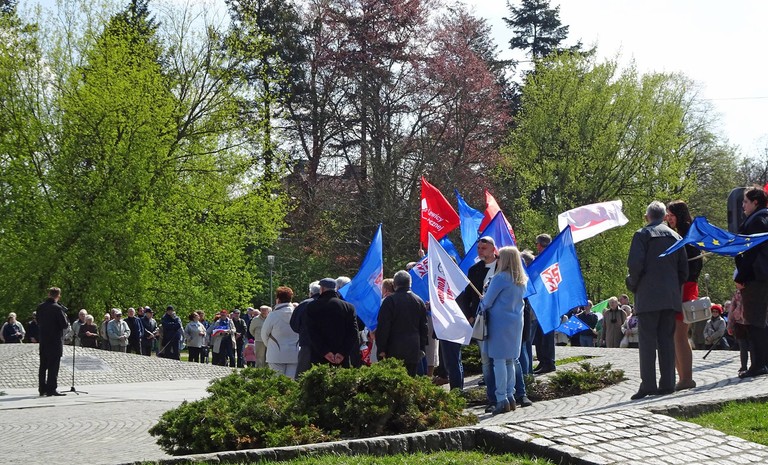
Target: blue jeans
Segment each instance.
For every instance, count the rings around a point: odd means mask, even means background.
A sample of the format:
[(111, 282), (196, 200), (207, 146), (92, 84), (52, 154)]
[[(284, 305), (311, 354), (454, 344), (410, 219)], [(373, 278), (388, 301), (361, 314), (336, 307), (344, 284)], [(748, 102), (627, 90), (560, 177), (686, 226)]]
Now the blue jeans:
[(523, 371), (521, 367), (520, 359), (515, 359), (515, 378), (514, 393), (515, 391), (514, 399), (520, 399), (525, 396), (526, 396), (526, 392), (524, 379), (524, 375)]
[(523, 340), (520, 355), (518, 361), (520, 365), (521, 374), (528, 374), (532, 373), (532, 347), (530, 342)]
[(447, 341), (440, 340), (440, 349), (442, 356), (442, 361), (445, 365), (445, 369), (448, 374), (450, 389), (458, 389), (463, 390), (464, 384), (464, 378), (463, 367), (461, 359), (461, 344)]
[(493, 366), (494, 370), (496, 391), (495, 391), (497, 403), (506, 401), (510, 398), (514, 400), (515, 382), (515, 359), (493, 359)]
[(486, 395), (488, 403), (495, 403), (495, 391), (496, 385), (493, 366), (493, 359), (489, 358), (487, 354), (487, 350), (485, 341), (480, 341), (479, 343), (481, 356), (483, 377), (486, 384)]
[(579, 339), (581, 348), (582, 347), (594, 347), (594, 338), (593, 334), (590, 332), (588, 333), (583, 333), (579, 334)]

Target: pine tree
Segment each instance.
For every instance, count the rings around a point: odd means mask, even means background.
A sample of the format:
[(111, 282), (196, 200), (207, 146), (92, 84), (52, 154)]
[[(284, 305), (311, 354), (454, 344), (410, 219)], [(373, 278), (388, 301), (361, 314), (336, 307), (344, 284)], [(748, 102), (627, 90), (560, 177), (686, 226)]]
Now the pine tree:
[(568, 37), (569, 26), (562, 24), (559, 17), (559, 7), (550, 8), (550, 0), (522, 0), (520, 7), (515, 7), (507, 0), (507, 5), (512, 17), (503, 17), (504, 21), (516, 34), (510, 41), (510, 49), (515, 50), (523, 50), (534, 59), (545, 57), (551, 53), (566, 50), (577, 51), (581, 49), (581, 42), (570, 48), (561, 48), (560, 44)]

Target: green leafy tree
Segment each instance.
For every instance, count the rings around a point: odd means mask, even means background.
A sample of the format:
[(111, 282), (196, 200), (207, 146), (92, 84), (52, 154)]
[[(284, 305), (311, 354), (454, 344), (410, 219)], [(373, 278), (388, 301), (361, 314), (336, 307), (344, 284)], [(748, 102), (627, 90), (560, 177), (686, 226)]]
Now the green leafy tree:
[(695, 181), (687, 178), (698, 154), (709, 146), (699, 142), (712, 134), (707, 131), (707, 120), (693, 110), (696, 103), (689, 81), (679, 75), (661, 74), (639, 75), (632, 65), (622, 72), (615, 62), (596, 63), (590, 58), (568, 54), (543, 60), (526, 80), (523, 91), (522, 110), (505, 152), (507, 158), (498, 171), (499, 179), (506, 187), (503, 198), (507, 205), (515, 205), (510, 210), (513, 224), (520, 225), (517, 232), (523, 244), (532, 244), (536, 234), (543, 232), (556, 233), (556, 216), (561, 212), (586, 204), (621, 198), (630, 223), (626, 226), (577, 244), (589, 296), (597, 298), (625, 292), (626, 257), (632, 233), (642, 225), (645, 206), (653, 199), (665, 201), (687, 197), (695, 191)]

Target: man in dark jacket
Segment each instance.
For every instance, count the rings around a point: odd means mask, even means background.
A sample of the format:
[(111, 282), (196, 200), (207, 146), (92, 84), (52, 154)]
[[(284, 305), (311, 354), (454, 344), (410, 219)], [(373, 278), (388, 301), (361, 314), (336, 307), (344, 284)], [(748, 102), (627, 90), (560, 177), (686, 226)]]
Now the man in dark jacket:
[(349, 366), (349, 355), (358, 350), (358, 333), (356, 312), (353, 305), (340, 299), (336, 291), (336, 281), (331, 278), (325, 278), (319, 282), (321, 293), (318, 299), (308, 305), (306, 315), (310, 338), (311, 352), (311, 364), (328, 363), (335, 365)]
[(179, 344), (181, 340), (182, 332), (182, 324), (180, 318), (176, 315), (174, 307), (169, 305), (166, 310), (166, 314), (162, 318), (160, 324), (162, 335), (162, 348), (159, 355), (168, 358), (180, 360), (180, 351)]
[[(674, 392), (675, 384), (675, 347), (674, 343), (675, 313), (682, 311), (682, 286), (688, 275), (687, 255), (684, 248), (664, 257), (658, 256), (680, 239), (679, 235), (663, 223), (666, 212), (665, 204), (655, 200), (647, 208), (645, 217), (648, 224), (634, 234), (630, 248), (628, 260), (629, 273), (626, 279), (627, 288), (634, 293), (639, 332), (639, 356), (641, 383), (638, 392), (632, 396), (633, 400), (656, 394), (664, 395)], [(656, 354), (658, 350), (660, 376), (657, 391), (656, 370)]]
[(296, 372), (296, 378), (311, 367), (311, 347), (309, 331), (306, 315), (306, 310), (310, 303), (315, 301), (320, 295), (320, 288), (319, 281), (315, 281), (309, 284), (309, 297), (301, 302), (294, 310), (291, 316), (290, 323), (291, 329), (299, 335), (299, 347), (298, 364)]
[(410, 376), (415, 376), (417, 367), (425, 353), (428, 335), (426, 306), (421, 298), (410, 291), (411, 283), (411, 277), (407, 271), (401, 270), (393, 276), (395, 292), (385, 298), (381, 305), (378, 317), (378, 325), (376, 329), (376, 341), (379, 359), (384, 359), (389, 357), (403, 360)]
[(142, 330), (141, 347), (141, 353), (146, 356), (151, 356), (154, 343), (158, 328), (156, 320), (153, 317), (153, 311), (148, 305), (144, 309), (144, 313), (141, 319)]
[(53, 287), (48, 290), (48, 298), (37, 307), (36, 312), (39, 329), (39, 345), (40, 355), (39, 378), (39, 396), (63, 396), (67, 394), (57, 392), (57, 380), (60, 364), (60, 360), (63, 354), (63, 337), (64, 331), (69, 325), (66, 316), (66, 308), (58, 303), (62, 291), (58, 287)]
[(129, 328), (130, 332), (128, 339), (128, 344), (126, 349), (126, 353), (142, 354), (141, 346), (142, 338), (144, 334), (144, 330), (141, 319), (136, 316), (135, 308), (128, 308), (125, 320)]

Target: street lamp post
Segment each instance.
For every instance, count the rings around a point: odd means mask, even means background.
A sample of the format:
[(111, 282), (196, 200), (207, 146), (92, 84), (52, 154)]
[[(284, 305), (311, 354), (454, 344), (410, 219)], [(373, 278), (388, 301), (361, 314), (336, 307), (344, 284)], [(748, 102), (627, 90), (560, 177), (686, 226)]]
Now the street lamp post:
[(273, 255), (269, 255), (268, 254), (267, 259), (270, 269), (270, 292), (269, 290), (270, 296), (270, 307), (274, 307), (273, 283), (273, 271), (275, 260), (275, 256)]

